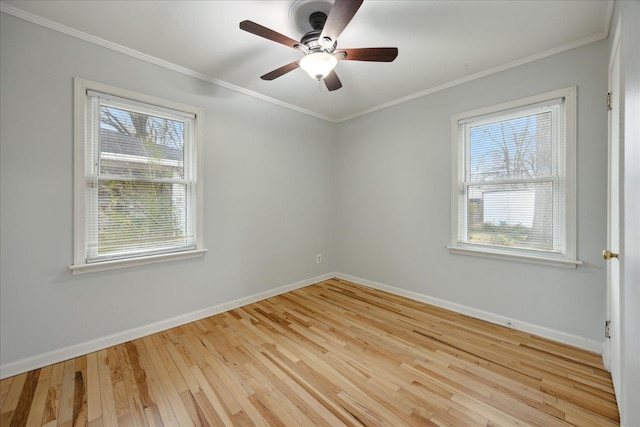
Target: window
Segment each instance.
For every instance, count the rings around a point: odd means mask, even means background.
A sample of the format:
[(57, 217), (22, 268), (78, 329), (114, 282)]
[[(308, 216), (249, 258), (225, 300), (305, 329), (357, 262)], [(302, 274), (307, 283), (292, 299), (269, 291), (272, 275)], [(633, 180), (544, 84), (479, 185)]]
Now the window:
[(75, 84), (75, 260), (71, 269), (74, 274), (202, 255), (202, 204), (201, 155), (198, 144), (203, 113), (198, 109), (76, 78)]
[(538, 96), (458, 115), (452, 117), (452, 244), (449, 248), (451, 252), (496, 257), (516, 257), (521, 260), (557, 264), (573, 267), (580, 263), (575, 257), (575, 118), (576, 88), (572, 87)]

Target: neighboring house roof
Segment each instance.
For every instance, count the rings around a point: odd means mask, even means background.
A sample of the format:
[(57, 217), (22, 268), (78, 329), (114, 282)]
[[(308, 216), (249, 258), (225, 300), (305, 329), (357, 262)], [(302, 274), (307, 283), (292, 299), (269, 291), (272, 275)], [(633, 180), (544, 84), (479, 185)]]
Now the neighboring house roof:
[(137, 158), (151, 158), (175, 161), (178, 162), (182, 161), (184, 157), (183, 151), (172, 147), (160, 145), (155, 145), (152, 153), (137, 136), (123, 134), (112, 130), (100, 128), (100, 152), (126, 158), (133, 156)]

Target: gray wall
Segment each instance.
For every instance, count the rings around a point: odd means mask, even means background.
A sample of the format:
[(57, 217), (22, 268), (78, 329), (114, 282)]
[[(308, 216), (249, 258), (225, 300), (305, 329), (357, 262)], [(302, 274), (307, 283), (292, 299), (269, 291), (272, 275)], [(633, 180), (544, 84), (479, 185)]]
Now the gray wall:
[[(332, 259), (332, 143), (333, 125), (76, 39), (1, 13), (0, 36), (0, 86), (2, 92), (0, 110), (1, 255), (0, 262), (0, 362), (4, 364), (92, 340), (308, 279), (336, 269)], [(73, 259), (73, 125), (72, 78), (76, 76), (204, 108), (205, 112), (205, 242), (209, 251), (203, 258), (76, 276), (67, 270)], [(315, 254), (323, 253), (323, 264), (316, 264)]]
[[(606, 237), (606, 195), (607, 117), (603, 102), (607, 86), (607, 66), (606, 41), (601, 41), (455, 87), (340, 124), (338, 128), (336, 153), (337, 207), (338, 205), (336, 253), (338, 271), (368, 280), (601, 342), (605, 312), (605, 264), (600, 256)], [(450, 115), (574, 85), (578, 85), (578, 185), (577, 252), (584, 265), (572, 270), (555, 267), (450, 254), (444, 247), (450, 243)]]
[[(606, 122), (602, 101), (606, 88), (606, 41), (592, 44), (336, 125), (330, 124), (116, 53), (2, 14), (0, 26), (0, 159), (1, 163), (0, 362), (5, 364), (256, 294), (333, 271), (344, 273), (601, 342), (605, 308), (605, 271), (599, 255), (605, 242)], [(73, 225), (72, 76), (92, 80), (205, 108), (205, 222), (207, 254), (203, 258), (78, 276), (71, 275)], [(578, 256), (586, 264), (574, 270), (453, 255), (444, 248), (450, 237), (450, 115), (572, 85), (578, 85)], [(315, 253), (323, 253), (324, 264), (315, 265)]]

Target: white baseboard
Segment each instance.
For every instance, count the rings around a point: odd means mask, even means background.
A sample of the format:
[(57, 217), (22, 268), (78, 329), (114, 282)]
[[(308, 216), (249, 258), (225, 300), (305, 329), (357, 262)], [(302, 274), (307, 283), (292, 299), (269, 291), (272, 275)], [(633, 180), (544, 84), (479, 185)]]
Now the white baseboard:
[(0, 365), (0, 380), (5, 378), (103, 349), (211, 316), (300, 288), (335, 277), (350, 281), (365, 286), (433, 305), (493, 323), (509, 327), (600, 354), (603, 352), (603, 343), (591, 340), (578, 336), (484, 311), (463, 305), (346, 274), (333, 272), (318, 276), (239, 299), (136, 328), (16, 361), (11, 363)]
[(0, 379), (2, 379), (93, 352), (169, 329), (240, 307), (316, 283), (335, 277), (336, 273), (328, 273), (239, 299), (150, 324), (92, 340), (9, 363), (0, 365)]
[(604, 342), (594, 341), (586, 338), (526, 322), (510, 318), (463, 305), (418, 293), (387, 285), (347, 274), (336, 273), (335, 277), (356, 283), (362, 285), (429, 304), (492, 323), (505, 326), (579, 348), (599, 354), (603, 353)]

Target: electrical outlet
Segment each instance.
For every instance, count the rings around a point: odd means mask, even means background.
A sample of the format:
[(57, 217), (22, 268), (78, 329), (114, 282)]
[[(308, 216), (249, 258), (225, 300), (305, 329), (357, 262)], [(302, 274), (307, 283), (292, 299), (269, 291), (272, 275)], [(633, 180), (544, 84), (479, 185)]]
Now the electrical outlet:
[(316, 262), (317, 264), (321, 264), (322, 262), (322, 256), (321, 254), (317, 254), (316, 257)]

